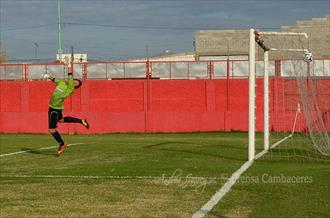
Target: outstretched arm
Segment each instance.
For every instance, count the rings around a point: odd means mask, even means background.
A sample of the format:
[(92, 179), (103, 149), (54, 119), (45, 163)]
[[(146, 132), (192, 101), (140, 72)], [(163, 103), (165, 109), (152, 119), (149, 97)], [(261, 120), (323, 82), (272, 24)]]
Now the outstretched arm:
[(57, 83), (61, 80), (57, 80), (55, 77), (48, 75), (50, 74), (44, 73), (41, 75), (41, 79), (46, 80), (48, 79), (57, 84), (59, 84)]
[(72, 71), (71, 73), (69, 70), (68, 75), (68, 87), (72, 90), (74, 90), (74, 83)]
[(55, 82), (55, 78), (51, 76), (50, 75), (48, 79), (52, 81), (53, 82)]
[(56, 84), (58, 84), (60, 80), (56, 79), (56, 78), (49, 75), (48, 79), (55, 83)]

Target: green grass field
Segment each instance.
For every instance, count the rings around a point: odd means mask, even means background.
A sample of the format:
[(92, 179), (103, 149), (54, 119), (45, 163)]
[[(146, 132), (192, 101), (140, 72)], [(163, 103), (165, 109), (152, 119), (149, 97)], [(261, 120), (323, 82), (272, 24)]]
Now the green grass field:
[[(247, 133), (183, 133), (181, 134), (120, 134), (98, 135), (63, 135), (69, 143), (82, 143), (68, 147), (64, 154), (57, 155), (56, 148), (41, 149), (57, 145), (50, 135), (10, 134), (0, 134), (1, 156), (0, 205), (1, 217), (190, 217), (194, 213), (216, 193), (231, 175), (245, 163), (247, 156)], [(330, 176), (329, 161), (303, 161), (277, 158), (273, 159), (267, 155), (263, 158), (255, 162), (242, 176), (240, 180), (216, 207), (206, 217), (330, 217)], [(282, 181), (284, 178), (300, 180), (293, 182)], [(23, 152), (7, 156), (2, 155), (15, 152)], [(257, 135), (259, 144), (261, 144), (261, 135)], [(270, 181), (274, 178), (282, 178), (280, 181)]]

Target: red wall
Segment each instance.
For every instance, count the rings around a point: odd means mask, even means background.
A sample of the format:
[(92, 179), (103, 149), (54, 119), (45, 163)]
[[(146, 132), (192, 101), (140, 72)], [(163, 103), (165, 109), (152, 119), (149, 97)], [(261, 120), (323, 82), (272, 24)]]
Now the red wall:
[[(74, 124), (59, 124), (59, 131), (65, 133), (99, 133), (122, 132), (179, 132), (202, 131), (248, 131), (248, 79), (215, 79), (213, 80), (100, 80), (86, 80), (81, 88), (65, 101), (64, 116), (86, 117), (92, 126), (88, 132), (82, 126)], [(47, 115), (49, 99), (52, 91), (55, 87), (51, 82), (33, 81), (9, 82), (0, 81), (0, 133), (14, 133), (18, 132), (31, 133), (46, 133), (48, 122)], [(273, 78), (270, 82), (270, 99), (271, 129), (275, 131), (290, 131), (295, 115), (297, 106), (295, 102), (299, 101), (296, 82), (292, 80), (279, 78)], [(321, 103), (329, 132), (330, 130), (330, 80), (319, 80), (317, 84), (317, 97)], [(263, 79), (257, 79), (257, 116), (256, 125), (258, 132), (263, 130), (263, 88)], [(298, 131), (306, 131), (306, 125), (303, 116), (299, 116), (297, 126)]]

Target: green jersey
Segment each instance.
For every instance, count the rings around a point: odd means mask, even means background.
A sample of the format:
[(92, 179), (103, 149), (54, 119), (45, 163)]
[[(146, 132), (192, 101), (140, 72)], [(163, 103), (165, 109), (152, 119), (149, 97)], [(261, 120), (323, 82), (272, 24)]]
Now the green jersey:
[(74, 92), (74, 81), (72, 76), (70, 74), (68, 77), (68, 84), (66, 84), (66, 82), (62, 80), (55, 79), (54, 81), (57, 85), (51, 96), (51, 100), (50, 101), (49, 106), (54, 109), (64, 109), (63, 104), (64, 100)]

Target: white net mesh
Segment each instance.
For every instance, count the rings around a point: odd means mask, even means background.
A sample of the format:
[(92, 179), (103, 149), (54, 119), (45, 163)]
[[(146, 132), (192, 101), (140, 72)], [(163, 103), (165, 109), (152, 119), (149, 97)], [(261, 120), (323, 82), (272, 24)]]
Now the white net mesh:
[[(328, 132), (330, 131), (330, 104), (328, 103), (330, 98), (330, 81), (328, 77), (316, 76), (321, 74), (314, 72), (314, 63), (304, 61), (304, 54), (308, 49), (308, 40), (303, 34), (297, 35), (261, 34), (260, 37), (266, 47), (270, 48), (270, 60), (278, 60), (276, 77), (270, 77), (269, 99), (270, 97), (270, 132), (271, 158), (297, 158), (301, 160), (321, 160), (330, 161), (330, 141)], [(262, 59), (264, 50), (260, 47), (257, 48), (257, 58)], [(262, 114), (257, 112), (257, 119), (261, 120)]]

